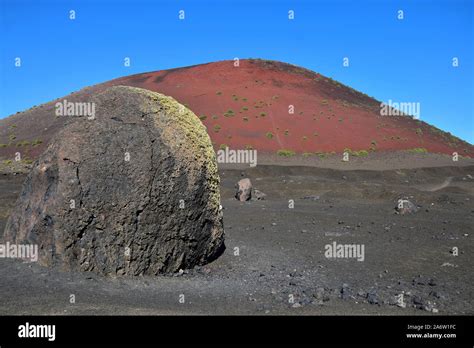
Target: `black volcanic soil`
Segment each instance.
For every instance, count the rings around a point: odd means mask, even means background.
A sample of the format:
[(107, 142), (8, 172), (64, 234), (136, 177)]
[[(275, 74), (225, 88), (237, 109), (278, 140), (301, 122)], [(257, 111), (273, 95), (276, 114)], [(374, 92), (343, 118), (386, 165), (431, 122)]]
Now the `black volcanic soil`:
[[(92, 274), (66, 273), (15, 260), (0, 259), (0, 314), (301, 314), (473, 314), (473, 261), (472, 257), (474, 216), (474, 165), (467, 166), (389, 170), (342, 170), (292, 166), (259, 166), (255, 168), (221, 170), (221, 186), (227, 249), (221, 257), (211, 264), (173, 276), (104, 278)], [(0, 231), (20, 189), (23, 175), (0, 175)], [(324, 245), (334, 242), (365, 244), (365, 260), (345, 259), (329, 260), (324, 257)], [(249, 177), (257, 188), (267, 194), (266, 200), (241, 203), (233, 198), (235, 183), (242, 177)], [(394, 208), (399, 196), (407, 196), (422, 208), (413, 215), (395, 215)], [(397, 307), (395, 296), (404, 292), (406, 308)], [(453, 247), (459, 247), (459, 257), (450, 253)], [(69, 302), (71, 293), (75, 295), (75, 305)], [(294, 200), (294, 209), (288, 208), (289, 200)], [(186, 303), (178, 302), (182, 293)], [(289, 303), (290, 294), (294, 296), (294, 303)], [(233, 254), (239, 247), (239, 256)]]

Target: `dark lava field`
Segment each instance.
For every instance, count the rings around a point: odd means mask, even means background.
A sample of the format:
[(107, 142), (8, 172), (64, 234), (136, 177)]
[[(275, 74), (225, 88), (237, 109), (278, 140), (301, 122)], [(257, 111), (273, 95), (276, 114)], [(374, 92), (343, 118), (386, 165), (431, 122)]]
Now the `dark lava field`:
[[(221, 170), (221, 201), (224, 211), (226, 249), (222, 256), (210, 264), (170, 275), (134, 277), (101, 277), (91, 273), (68, 273), (19, 260), (0, 259), (0, 314), (116, 314), (290, 314), (333, 314), (340, 315), (363, 314), (473, 314), (473, 282), (474, 166), (466, 166), (391, 170), (343, 170), (309, 167), (260, 165), (254, 168)], [(4, 229), (6, 220), (20, 190), (25, 175), (0, 174), (0, 232)], [(265, 200), (238, 201), (234, 198), (236, 181), (249, 177), (254, 187), (266, 194)], [(327, 258), (326, 249), (335, 244), (363, 246), (364, 258), (348, 257)], [(411, 200), (417, 207), (416, 212), (402, 215), (395, 212), (400, 198)]]

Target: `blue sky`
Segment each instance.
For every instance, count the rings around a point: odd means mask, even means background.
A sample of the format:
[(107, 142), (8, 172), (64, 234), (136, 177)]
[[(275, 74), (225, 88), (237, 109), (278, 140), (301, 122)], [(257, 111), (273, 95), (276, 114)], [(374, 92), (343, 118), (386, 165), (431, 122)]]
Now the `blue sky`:
[[(173, 0), (83, 1), (0, 0), (0, 118), (59, 97), (87, 86), (125, 75), (235, 58), (261, 58), (279, 60), (305, 67), (335, 79), (382, 101), (417, 102), (421, 103), (421, 119), (474, 144), (473, 23), (474, 1), (448, 0), (411, 0), (407, 1), (365, 0), (300, 1), (296, 0), (234, 1)], [(459, 57), (459, 68), (452, 67), (452, 57)], [(69, 20), (69, 10), (76, 10), (76, 20)], [(288, 20), (288, 10), (295, 10), (295, 20)], [(397, 20), (397, 10), (404, 10), (404, 20)], [(131, 67), (124, 67), (124, 57), (131, 57)], [(185, 10), (185, 20), (178, 20), (179, 10)], [(21, 57), (22, 67), (15, 67), (15, 57)], [(342, 64), (343, 57), (348, 57), (350, 66), (345, 68)]]

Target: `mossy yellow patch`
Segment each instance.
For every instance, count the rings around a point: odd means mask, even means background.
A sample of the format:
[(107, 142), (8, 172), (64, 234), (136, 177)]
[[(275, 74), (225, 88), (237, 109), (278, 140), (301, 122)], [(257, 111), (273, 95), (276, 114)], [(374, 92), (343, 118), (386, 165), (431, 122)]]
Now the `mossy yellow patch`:
[(186, 168), (190, 168), (186, 173), (190, 179), (195, 177), (200, 172), (204, 171), (211, 191), (209, 197), (210, 199), (208, 209), (214, 210), (218, 210), (220, 205), (219, 179), (216, 155), (210, 139), (205, 127), (196, 115), (189, 109), (175, 100), (174, 98), (155, 92), (134, 87), (122, 86), (111, 87), (114, 88), (122, 88), (131, 90), (140, 93), (144, 100), (140, 104), (141, 112), (145, 115), (152, 115), (156, 127), (161, 130), (161, 136), (163, 140), (170, 148), (177, 160), (186, 164)]

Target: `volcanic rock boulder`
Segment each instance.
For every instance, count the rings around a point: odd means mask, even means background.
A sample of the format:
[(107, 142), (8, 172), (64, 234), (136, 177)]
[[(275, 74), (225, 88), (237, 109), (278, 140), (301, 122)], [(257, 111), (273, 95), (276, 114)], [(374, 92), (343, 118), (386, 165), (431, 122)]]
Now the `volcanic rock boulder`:
[(251, 199), (252, 190), (252, 186), (251, 182), (249, 178), (245, 178), (240, 180), (239, 181), (236, 185), (236, 189), (235, 198), (240, 201), (242, 202), (247, 201)]
[(57, 135), (34, 165), (24, 184), (21, 194), (7, 224), (4, 237), (9, 242), (37, 244), (39, 248), (39, 262), (44, 265), (57, 266), (69, 270), (91, 271), (101, 274), (151, 275), (176, 271), (213, 261), (224, 249), (224, 236), (216, 157), (205, 128), (193, 113), (170, 97), (138, 88), (118, 86), (110, 88), (92, 98), (96, 109), (95, 118), (77, 117)]

